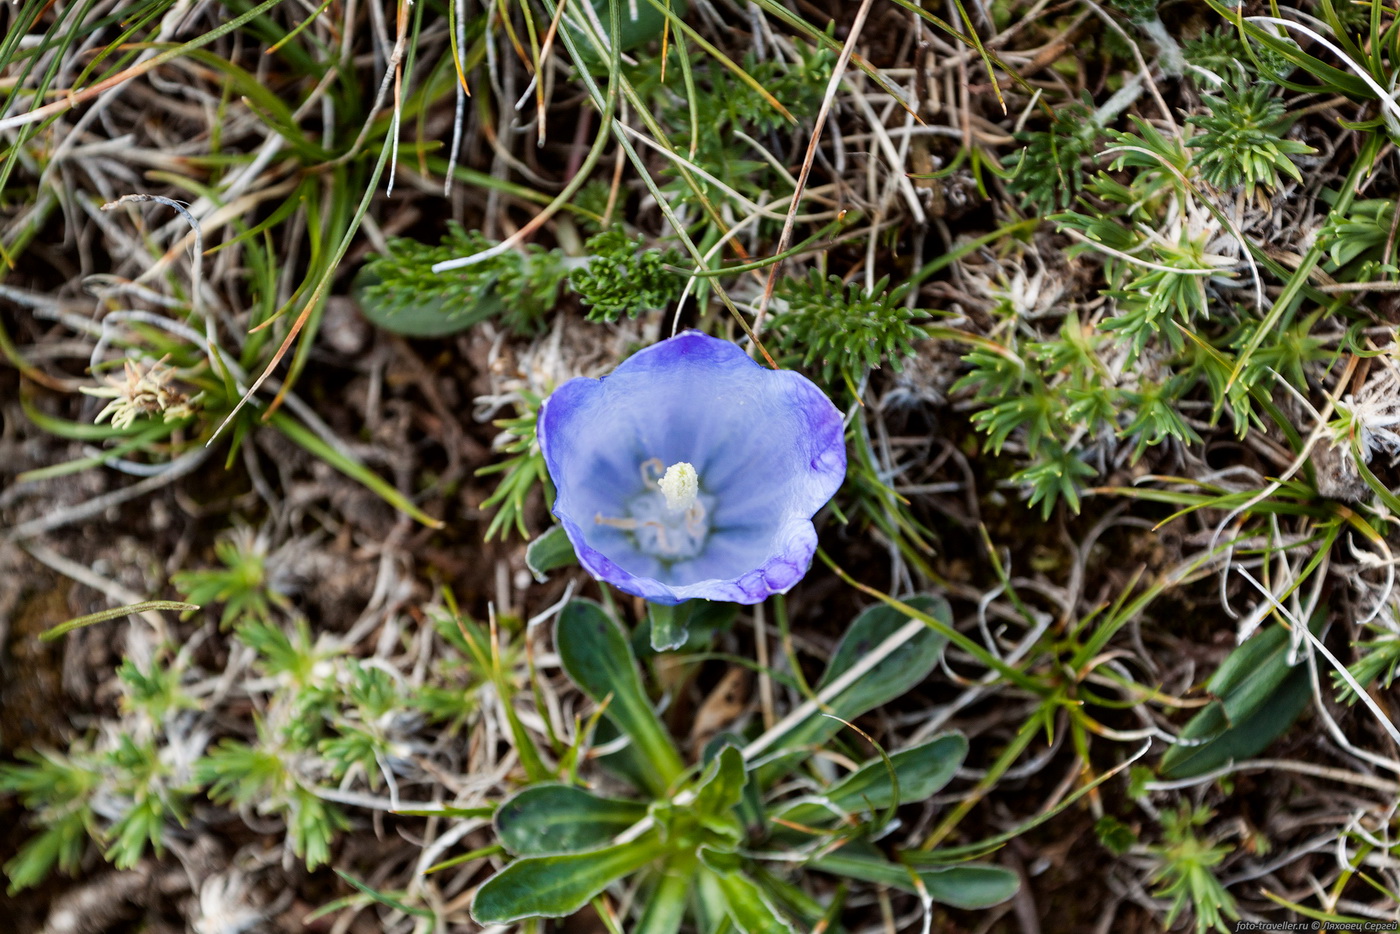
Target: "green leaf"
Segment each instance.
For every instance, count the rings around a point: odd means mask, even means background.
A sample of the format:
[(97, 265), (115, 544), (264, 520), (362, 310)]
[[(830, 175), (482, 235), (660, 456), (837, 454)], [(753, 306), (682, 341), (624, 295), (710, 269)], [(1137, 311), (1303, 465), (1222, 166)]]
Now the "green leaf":
[[(687, 912), (689, 894), (693, 886), (695, 858), (680, 857), (669, 861), (662, 873), (656, 886), (645, 899), (645, 911), (631, 930), (631, 934), (678, 934)], [(684, 863), (680, 868), (674, 863)]]
[[(749, 770), (746, 762), (743, 785), (738, 802), (735, 806), (741, 822), (747, 827), (756, 831), (765, 824), (762, 790), (757, 783), (755, 774)], [(719, 732), (706, 743), (700, 760), (707, 765), (721, 756), (726, 748), (733, 747), (742, 751), (744, 744), (742, 738), (730, 732)]]
[(352, 293), (365, 317), (373, 324), (389, 332), (412, 338), (439, 338), (463, 331), (500, 313), (504, 308), (504, 303), (494, 288), (494, 280), (489, 280), (477, 292), (469, 293), (470, 303), (465, 305), (458, 294), (428, 293), (415, 300), (406, 301), (399, 297), (387, 298), (376, 293), (375, 287), (383, 284), (370, 266), (366, 266), (357, 274), (352, 285)]
[(609, 884), (640, 869), (660, 856), (664, 848), (656, 834), (652, 833), (626, 843), (581, 853), (523, 858), (516, 861), (484, 883), (476, 893), (471, 910), (473, 918), (480, 924), (507, 923), (530, 917), (563, 917), (578, 911)]
[[(660, 36), (668, 19), (666, 13), (644, 0), (633, 3), (622, 0), (619, 5), (617, 46), (622, 51), (629, 51)], [(571, 3), (562, 24), (562, 28), (570, 32), (580, 51), (582, 62), (590, 67), (607, 65), (608, 51), (599, 51), (584, 30), (585, 26), (578, 21), (587, 15), (576, 11)], [(611, 42), (611, 14), (608, 0), (592, 0), (591, 4), (602, 28), (602, 35)], [(683, 17), (687, 11), (687, 0), (669, 0), (670, 9), (676, 17)], [(668, 3), (662, 0), (663, 6)]]
[[(924, 744), (894, 753), (889, 759), (893, 764), (898, 787), (900, 804), (922, 801), (942, 789), (953, 777), (967, 754), (967, 740), (960, 733), (941, 735)], [(876, 759), (865, 763), (861, 768), (828, 791), (827, 798), (843, 809), (888, 807), (892, 802), (893, 788), (884, 760)]]
[(158, 857), (164, 851), (164, 839), (165, 809), (161, 800), (153, 795), (138, 799), (110, 828), (116, 838), (103, 854), (117, 869), (130, 869), (140, 862), (148, 843)]
[[(926, 634), (913, 639), (869, 671), (851, 688), (839, 695), (840, 703), (833, 703), (833, 708), (847, 717), (854, 717), (897, 698), (922, 681), (933, 668), (946, 642), (946, 638), (930, 630)], [(853, 667), (871, 651), (908, 622), (909, 617), (885, 604), (866, 608), (853, 622), (838, 646), (818, 686), (818, 691)], [(905, 601), (909, 606), (951, 625), (953, 615), (946, 601), (938, 597), (919, 595)]]
[(921, 869), (916, 873), (933, 901), (963, 909), (980, 909), (999, 904), (1013, 897), (1019, 889), (1020, 881), (1017, 873), (1002, 867), (987, 864), (971, 863), (936, 869)]
[(14, 857), (4, 864), (4, 871), (9, 879), (8, 894), (12, 896), (22, 889), (33, 887), (44, 881), (56, 866), (69, 875), (77, 873), (88, 839), (82, 811), (73, 811), (61, 818), (25, 843)]
[(661, 797), (684, 769), (680, 756), (643, 690), (635, 658), (622, 628), (597, 603), (575, 599), (565, 607), (556, 622), (555, 640), (562, 666), (571, 679), (594, 701), (605, 705), (605, 716), (630, 738), (650, 767), (643, 775), (648, 790)]
[(808, 863), (809, 867), (854, 879), (890, 886), (909, 892), (918, 892), (915, 877), (934, 901), (960, 908), (971, 909), (989, 907), (1011, 898), (1019, 888), (1019, 878), (1016, 873), (1001, 867), (979, 863), (963, 863), (917, 869), (889, 861), (872, 845), (864, 841), (852, 841), (839, 849)]
[(743, 797), (747, 778), (742, 752), (734, 746), (725, 746), (706, 768), (698, 784), (696, 797), (690, 808), (704, 827), (732, 844), (737, 844), (743, 839), (743, 827), (734, 810)]
[(564, 567), (577, 564), (577, 557), (565, 531), (561, 525), (555, 525), (532, 541), (526, 549), (526, 564), (538, 583), (546, 583), (548, 572)]
[[(1268, 628), (1233, 651), (1208, 682), (1207, 689), (1218, 698), (1194, 716), (1179, 735), (1190, 744), (1174, 745), (1162, 756), (1160, 772), (1165, 779), (1189, 777), (1211, 771), (1231, 761), (1253, 757), (1286, 731), (1304, 710), (1311, 696), (1311, 681), (1306, 665), (1288, 666), (1290, 634), (1282, 625)], [(1314, 622), (1315, 629), (1323, 617), (1322, 613)]]
[(1128, 852), (1134, 844), (1138, 843), (1138, 834), (1134, 829), (1114, 816), (1105, 814), (1096, 821), (1094, 827), (1095, 832), (1101, 844), (1111, 853), (1116, 856), (1121, 856)]
[(494, 819), (497, 835), (501, 843), (514, 855), (535, 856), (577, 852), (596, 848), (610, 842), (615, 836), (645, 817), (646, 807), (638, 802), (598, 797), (581, 788), (556, 783), (526, 788), (500, 805)]
[(694, 875), (693, 883), (692, 910), (695, 928), (698, 934), (727, 934), (733, 929), (727, 913), (727, 900), (724, 892), (720, 887), (718, 877), (715, 872), (701, 872), (697, 871)]
[[(879, 810), (891, 806), (894, 789), (884, 760), (874, 758), (821, 795), (823, 803), (807, 800), (798, 801), (776, 814), (786, 820), (809, 826), (829, 823), (837, 818), (839, 812), (854, 813)], [(899, 791), (899, 804), (921, 802), (939, 791), (952, 779), (967, 754), (967, 740), (960, 734), (951, 732), (924, 743), (890, 755)]]
[(349, 829), (350, 823), (342, 811), (333, 803), (323, 800), (307, 789), (298, 787), (291, 794), (291, 813), (288, 819), (288, 838), (295, 853), (305, 859), (308, 868), (313, 869), (330, 861), (330, 846), (338, 830)]
[[(924, 680), (936, 664), (948, 640), (945, 635), (926, 628), (914, 636), (829, 700), (824, 709), (830, 716), (817, 712), (798, 723), (772, 744), (774, 749), (804, 749), (821, 744), (844, 728), (840, 720), (850, 720), (899, 697)], [(838, 646), (817, 689), (818, 693), (851, 669), (909, 621), (909, 617), (885, 604), (866, 608), (853, 622)], [(951, 611), (946, 600), (921, 594), (906, 601), (909, 606), (951, 625)], [(766, 786), (792, 767), (792, 759), (784, 758), (767, 764), (760, 769), (761, 782)]]
[(611, 751), (596, 755), (597, 762), (614, 775), (639, 789), (646, 789), (650, 780), (649, 774), (652, 769), (633, 743), (617, 743), (624, 735), (614, 722), (604, 717), (598, 719), (594, 729), (592, 743), (594, 747), (608, 747)]
[(27, 398), (21, 397), (21, 406), (27, 418), (37, 427), (50, 434), (73, 440), (98, 441), (116, 438), (124, 438), (141, 431), (142, 426), (138, 423), (123, 429), (112, 427), (109, 423), (97, 424), (70, 421), (50, 416), (33, 406)]
[(1201, 775), (1234, 761), (1252, 758), (1289, 729), (1306, 707), (1311, 697), (1311, 682), (1306, 666), (1301, 665), (1288, 672), (1269, 697), (1269, 702), (1230, 726), (1221, 712), (1222, 705), (1215, 701), (1189, 722), (1180, 735), (1184, 740), (1207, 740), (1199, 746), (1172, 746), (1162, 758), (1161, 777), (1172, 779)]
[(756, 883), (743, 873), (732, 868), (733, 857), (704, 848), (700, 852), (705, 874), (712, 876), (723, 895), (726, 912), (736, 928), (746, 934), (792, 934), (795, 930), (770, 902)]
[(693, 809), (701, 815), (718, 815), (726, 813), (736, 806), (742, 798), (746, 777), (742, 752), (733, 745), (726, 745), (708, 765), (698, 784)]

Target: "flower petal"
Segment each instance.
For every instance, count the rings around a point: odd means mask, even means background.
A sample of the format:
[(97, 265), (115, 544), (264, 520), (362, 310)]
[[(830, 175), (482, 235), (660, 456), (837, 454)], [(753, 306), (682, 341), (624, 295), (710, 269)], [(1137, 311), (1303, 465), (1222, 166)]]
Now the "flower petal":
[[(810, 518), (840, 487), (846, 467), (841, 414), (816, 386), (796, 372), (769, 370), (757, 364), (734, 344), (691, 331), (643, 349), (600, 380), (576, 378), (555, 391), (540, 410), (538, 440), (558, 492), (554, 507), (584, 566), (593, 576), (654, 602), (673, 603), (696, 598), (753, 603), (790, 588), (807, 571), (817, 542)], [(712, 527), (704, 550), (693, 558), (668, 562), (641, 552), (631, 534), (597, 518), (624, 518), (629, 501), (647, 491), (640, 465), (654, 458), (664, 467), (683, 462), (695, 465), (702, 493), (715, 504), (706, 520)]]

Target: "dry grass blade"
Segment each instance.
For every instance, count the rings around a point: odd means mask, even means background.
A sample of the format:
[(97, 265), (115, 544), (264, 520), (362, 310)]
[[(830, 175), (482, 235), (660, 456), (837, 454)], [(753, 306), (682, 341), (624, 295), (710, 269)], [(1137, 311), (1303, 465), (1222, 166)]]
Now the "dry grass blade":
[[(855, 14), (846, 40), (832, 72), (813, 126), (783, 228), (773, 252), (781, 255), (787, 248), (791, 239), (795, 218), (814, 164), (821, 137), (838, 90), (874, 1), (862, 0)], [(761, 334), (767, 310), (772, 298), (781, 264), (774, 264), (770, 269), (751, 327), (753, 337)]]

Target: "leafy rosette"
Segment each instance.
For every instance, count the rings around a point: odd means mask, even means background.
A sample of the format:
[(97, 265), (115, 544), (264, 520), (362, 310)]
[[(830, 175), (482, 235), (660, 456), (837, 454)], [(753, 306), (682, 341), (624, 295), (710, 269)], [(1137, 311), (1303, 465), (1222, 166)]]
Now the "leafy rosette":
[(841, 414), (822, 391), (800, 374), (761, 367), (734, 344), (690, 330), (638, 352), (602, 379), (576, 378), (559, 387), (543, 404), (537, 436), (557, 493), (554, 509), (584, 568), (596, 578), (655, 603), (672, 605), (695, 598), (753, 604), (790, 589), (808, 570), (818, 541), (811, 519), (839, 488), (847, 468)]

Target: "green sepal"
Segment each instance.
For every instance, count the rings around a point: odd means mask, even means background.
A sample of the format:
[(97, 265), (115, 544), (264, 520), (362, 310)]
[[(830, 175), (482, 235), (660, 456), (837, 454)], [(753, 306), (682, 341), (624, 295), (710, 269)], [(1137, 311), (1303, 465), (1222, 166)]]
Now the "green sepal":
[(689, 621), (694, 601), (676, 605), (648, 604), (648, 616), (650, 624), (650, 647), (657, 652), (671, 651), (683, 647), (687, 641), (689, 633)]
[[(674, 647), (702, 651), (711, 644), (716, 633), (730, 630), (738, 615), (738, 606), (732, 603), (700, 600), (692, 600), (674, 607), (661, 608), (682, 611), (687, 615), (677, 617), (683, 621), (684, 630), (683, 637)], [(656, 605), (649, 605), (648, 616), (633, 634), (632, 644), (634, 652), (639, 659), (645, 659), (667, 649), (656, 648), (657, 638), (666, 639), (665, 635), (658, 637), (653, 635)], [(673, 635), (669, 641), (676, 641)]]

